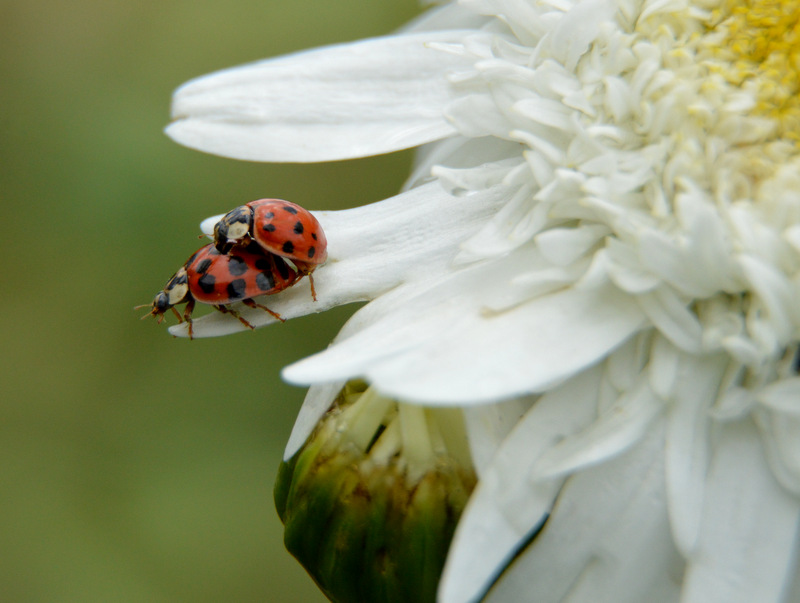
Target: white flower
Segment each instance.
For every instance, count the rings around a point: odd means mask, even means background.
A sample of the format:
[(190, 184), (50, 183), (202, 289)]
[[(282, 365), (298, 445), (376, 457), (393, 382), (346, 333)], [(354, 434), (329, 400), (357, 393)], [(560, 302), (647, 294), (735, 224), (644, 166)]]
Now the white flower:
[[(424, 145), (405, 193), (365, 208), (316, 214), (328, 235), (330, 261), (315, 273), (318, 302), (312, 302), (305, 284), (275, 295), (269, 306), (287, 318), (358, 300), (371, 301), (354, 315), (331, 347), (284, 370), (288, 381), (312, 386), (286, 454), (295, 452), (346, 379), (362, 377), (383, 394), (422, 404), (465, 408), (480, 482), (459, 525), (439, 591), (443, 603), (476, 600), (503, 573), (487, 597), (489, 601), (661, 601), (746, 603), (800, 600), (800, 585), (794, 583), (800, 496), (800, 383), (796, 362), (800, 317), (800, 2), (756, 0), (464, 0), (435, 9), (396, 35), (302, 53), (213, 74), (178, 89), (169, 134), (183, 144), (221, 155), (263, 161), (326, 161)], [(242, 330), (235, 318), (216, 314), (195, 322), (196, 337)], [(242, 312), (252, 323), (267, 324), (269, 315)]]

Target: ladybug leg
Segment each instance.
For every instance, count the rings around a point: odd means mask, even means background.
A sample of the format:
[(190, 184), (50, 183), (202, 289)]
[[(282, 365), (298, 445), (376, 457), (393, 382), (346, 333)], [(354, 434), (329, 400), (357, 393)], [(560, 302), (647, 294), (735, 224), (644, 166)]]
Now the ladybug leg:
[(273, 311), (267, 307), (261, 304), (255, 302), (251, 299), (241, 300), (243, 304), (251, 308), (259, 308), (267, 312), (275, 318), (280, 321), (285, 323), (285, 319), (279, 314)]
[(188, 331), (190, 340), (193, 339), (193, 325), (191, 317), (195, 304), (195, 301), (192, 297), (187, 303), (183, 313), (183, 318), (188, 324)]
[(239, 320), (243, 325), (252, 330), (256, 328), (239, 314), (239, 313), (228, 306), (222, 305), (214, 305), (213, 307), (222, 313), (226, 313), (230, 314)]
[(307, 276), (309, 280), (310, 287), (313, 301), (317, 302), (316, 292), (312, 272), (316, 267), (315, 265), (297, 261), (295, 261), (294, 264), (297, 268), (301, 274), (301, 276)]
[(309, 280), (312, 297), (313, 301), (317, 301), (316, 293), (314, 283), (313, 275), (309, 271), (307, 274)]
[[(173, 305), (171, 309), (177, 318), (179, 322), (179, 323), (183, 322), (183, 317), (182, 319), (181, 315)], [(157, 321), (160, 323), (161, 321), (162, 320)], [(163, 319), (163, 314), (161, 318)]]

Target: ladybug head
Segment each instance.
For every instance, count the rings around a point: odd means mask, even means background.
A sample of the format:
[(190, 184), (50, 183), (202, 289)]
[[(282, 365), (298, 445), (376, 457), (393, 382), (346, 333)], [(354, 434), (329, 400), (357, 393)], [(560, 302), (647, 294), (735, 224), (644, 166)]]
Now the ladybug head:
[(152, 303), (152, 308), (149, 315), (156, 316), (158, 317), (158, 322), (161, 323), (164, 313), (172, 307), (170, 303), (168, 294), (164, 291), (160, 291), (155, 297)]
[[(165, 286), (163, 290), (156, 294), (153, 301), (150, 305), (151, 311), (143, 317), (154, 316), (158, 317), (159, 324), (163, 319), (163, 315), (172, 308), (175, 313), (173, 306), (190, 300), (190, 295), (188, 285), (188, 276), (184, 266), (174, 275), (170, 279)], [(138, 309), (145, 306), (137, 306)], [(179, 318), (181, 317), (176, 313)]]
[(140, 318), (145, 319), (151, 316), (156, 316), (159, 324), (163, 321), (163, 316), (168, 309), (173, 308), (169, 301), (169, 295), (164, 291), (160, 291), (155, 297), (152, 303), (135, 306), (134, 311), (146, 307), (150, 307), (150, 312), (149, 312)]
[(240, 206), (227, 213), (214, 227), (214, 245), (218, 252), (222, 254), (227, 254), (234, 245), (242, 244), (246, 245), (253, 218), (253, 213), (251, 208), (247, 206)]

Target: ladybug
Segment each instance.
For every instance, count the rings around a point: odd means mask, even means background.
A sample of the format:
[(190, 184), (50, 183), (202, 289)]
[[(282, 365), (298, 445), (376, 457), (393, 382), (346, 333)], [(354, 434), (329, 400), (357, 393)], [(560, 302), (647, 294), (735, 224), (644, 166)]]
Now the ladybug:
[(312, 296), (316, 300), (311, 274), (316, 267), (327, 260), (327, 242), (326, 237), (317, 219), (307, 210), (293, 203), (277, 199), (260, 199), (235, 208), (226, 214), (214, 227), (214, 244), (219, 253), (228, 253), (235, 245), (247, 245), (253, 240), (266, 251), (291, 261), (303, 275), (308, 275), (311, 282)]
[[(236, 246), (227, 254), (221, 254), (212, 244), (208, 244), (193, 254), (179, 271), (175, 273), (153, 300), (150, 313), (142, 317), (157, 316), (160, 324), (166, 311), (171, 309), (180, 322), (187, 321), (189, 329), (189, 338), (193, 336), (191, 315), (196, 301), (211, 305), (218, 311), (231, 314), (249, 329), (255, 328), (229, 306), (235, 302), (241, 302), (251, 308), (261, 308), (279, 320), (284, 321), (282, 317), (265, 306), (253, 301), (253, 297), (273, 294), (288, 288), (303, 275), (279, 256), (264, 252), (256, 243), (246, 247)], [(185, 301), (186, 305), (182, 315), (173, 307)]]

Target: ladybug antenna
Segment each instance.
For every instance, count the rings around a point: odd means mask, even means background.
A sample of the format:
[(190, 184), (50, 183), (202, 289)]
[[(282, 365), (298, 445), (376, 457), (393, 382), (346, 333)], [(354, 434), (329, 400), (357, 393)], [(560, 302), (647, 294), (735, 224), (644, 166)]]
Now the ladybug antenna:
[[(135, 311), (140, 309), (146, 307), (150, 308), (150, 312), (140, 317), (140, 320), (144, 320), (150, 317), (155, 315), (154, 309), (152, 304), (141, 304), (143, 305), (138, 305), (133, 308)], [(158, 322), (160, 323), (163, 318), (162, 314)]]

